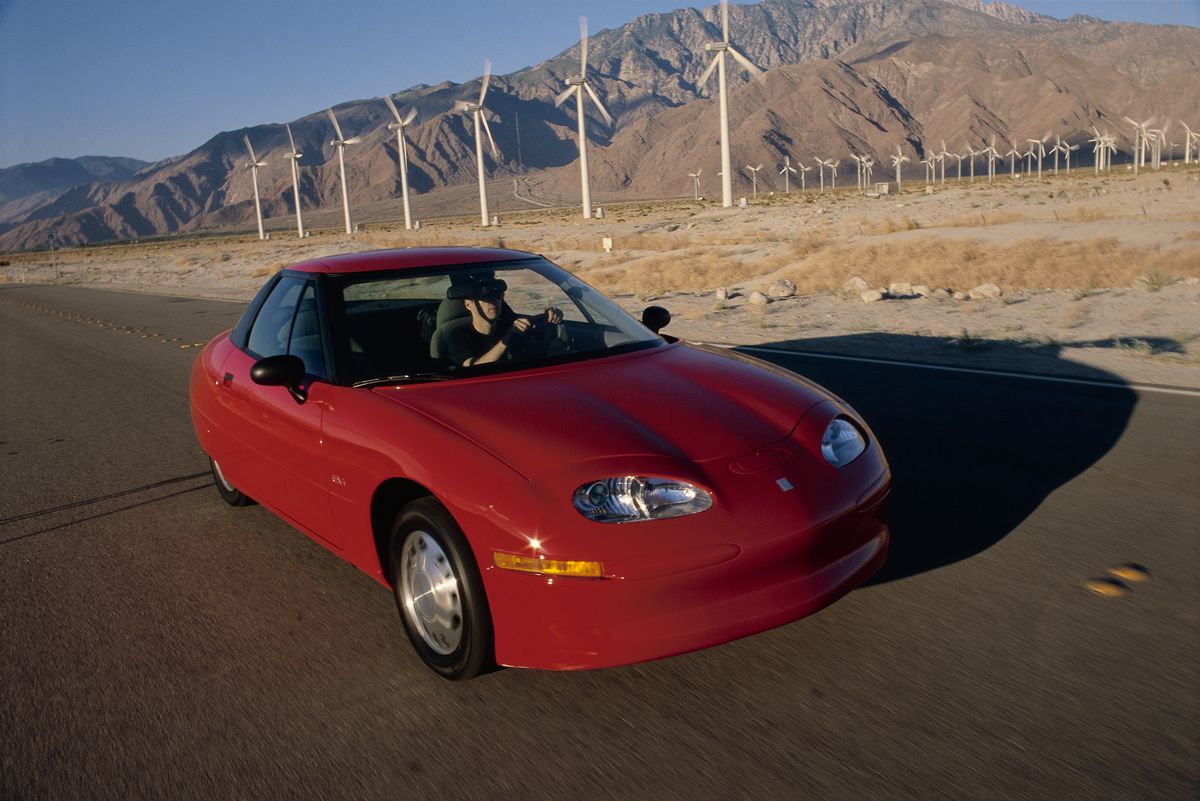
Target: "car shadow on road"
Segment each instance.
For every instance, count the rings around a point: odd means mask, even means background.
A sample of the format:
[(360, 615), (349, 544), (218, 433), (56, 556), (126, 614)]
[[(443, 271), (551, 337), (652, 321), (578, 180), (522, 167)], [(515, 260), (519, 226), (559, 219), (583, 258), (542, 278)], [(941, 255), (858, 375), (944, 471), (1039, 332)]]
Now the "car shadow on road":
[(1012, 365), (1025, 362), (1042, 375), (1055, 375), (1054, 360), (1062, 360), (1054, 345), (1038, 346), (1035, 359), (1025, 345), (1000, 341), (972, 342), (972, 352), (957, 351), (955, 341), (931, 337), (871, 334), (771, 342), (735, 350), (780, 364), (816, 381), (845, 399), (863, 416), (882, 445), (892, 467), (894, 483), (889, 508), (893, 538), (889, 561), (873, 582), (880, 583), (914, 575), (972, 557), (1005, 538), (1055, 490), (1090, 468), (1117, 443), (1137, 403), (1137, 394), (1115, 374), (1063, 360), (1062, 373), (1077, 381), (1103, 382), (1108, 387), (830, 359), (793, 359), (759, 351), (759, 347), (934, 363), (926, 357), (947, 351), (953, 365), (983, 369), (998, 363), (1004, 371), (1017, 372)]

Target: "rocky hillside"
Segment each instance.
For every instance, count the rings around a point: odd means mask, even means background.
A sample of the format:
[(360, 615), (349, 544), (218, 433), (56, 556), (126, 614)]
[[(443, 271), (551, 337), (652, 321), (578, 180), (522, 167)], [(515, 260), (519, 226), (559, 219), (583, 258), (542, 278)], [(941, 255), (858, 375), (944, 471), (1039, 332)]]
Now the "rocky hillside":
[[(756, 5), (733, 5), (730, 10), (732, 40), (768, 77), (752, 83), (741, 70), (732, 70), (735, 159), (763, 163), (783, 155), (844, 154), (850, 149), (883, 154), (904, 143), (911, 157), (946, 139), (953, 150), (964, 137), (1041, 136), (1046, 130), (1075, 135), (1097, 121), (1115, 130), (1122, 115), (1200, 118), (1193, 88), (1200, 73), (1200, 29), (1104, 22), (1083, 16), (1060, 22), (999, 1), (960, 0), (766, 0)], [(611, 130), (593, 116), (594, 190), (619, 195), (676, 196), (687, 192), (686, 172), (716, 161), (715, 78), (707, 88), (696, 83), (708, 62), (704, 44), (720, 38), (718, 6), (642, 16), (621, 27), (592, 34), (591, 78), (616, 121)], [(43, 246), (48, 226), (66, 243), (125, 238), (253, 221), (253, 198), (240, 131), (219, 133), (196, 150), (121, 180), (80, 185), (23, 210), (0, 240), (3, 250)], [(486, 103), (501, 159), (485, 158), (493, 177), (521, 175), (550, 201), (575, 201), (578, 195), (573, 103), (554, 109), (553, 98), (579, 67), (575, 44), (556, 57), (515, 73), (494, 78)], [(472, 183), (474, 179), (474, 144), (468, 118), (452, 111), (456, 99), (478, 97), (479, 82), (412, 87), (395, 95), (399, 106), (414, 105), (421, 115), (410, 129), (410, 181), (419, 194)], [(357, 206), (398, 195), (396, 139), (385, 127), (391, 116), (381, 100), (347, 102), (336, 108), (345, 135), (364, 138), (346, 152), (352, 202)], [(291, 123), (303, 156), (302, 192), (306, 209), (335, 208), (340, 202), (332, 128), (321, 110)], [(262, 125), (248, 130), (259, 156), (270, 163), (259, 175), (267, 218), (282, 218), (291, 212), (291, 179), (284, 157), (288, 141), (282, 125)]]

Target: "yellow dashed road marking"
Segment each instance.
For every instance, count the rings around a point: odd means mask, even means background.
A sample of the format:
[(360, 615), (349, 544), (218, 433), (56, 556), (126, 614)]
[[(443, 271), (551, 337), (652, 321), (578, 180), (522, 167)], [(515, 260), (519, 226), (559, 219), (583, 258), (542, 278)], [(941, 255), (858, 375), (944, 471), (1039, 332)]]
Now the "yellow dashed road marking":
[(1149, 571), (1143, 566), (1131, 563), (1127, 563), (1109, 569), (1109, 573), (1113, 576), (1119, 579), (1130, 582), (1142, 582), (1148, 580), (1150, 577)]
[[(174, 344), (180, 341), (181, 337), (165, 338), (164, 334), (157, 332), (145, 332), (141, 329), (126, 325), (120, 325), (109, 321), (86, 317), (82, 315), (48, 307), (29, 302), (12, 300), (0, 296), (0, 299), (13, 305), (68, 320), (94, 326), (103, 330), (119, 331), (128, 334), (139, 334), (142, 339), (152, 339), (161, 344)], [(198, 343), (178, 345), (180, 349), (203, 347), (207, 342), (196, 342)]]
[(1126, 585), (1116, 579), (1108, 578), (1088, 580), (1083, 586), (1090, 591), (1096, 594), (1107, 597), (1119, 597), (1125, 595), (1127, 591)]

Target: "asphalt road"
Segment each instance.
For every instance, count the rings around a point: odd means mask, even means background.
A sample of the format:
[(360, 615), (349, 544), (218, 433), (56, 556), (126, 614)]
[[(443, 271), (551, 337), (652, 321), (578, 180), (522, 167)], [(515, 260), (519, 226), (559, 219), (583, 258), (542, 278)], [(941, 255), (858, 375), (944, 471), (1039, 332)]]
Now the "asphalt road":
[[(893, 558), (880, 578), (812, 618), (714, 649), (639, 666), (576, 674), (505, 670), (459, 685), (430, 675), (409, 650), (389, 593), (259, 507), (229, 509), (212, 488), (188, 421), (185, 383), (196, 344), (232, 324), (242, 309), (236, 304), (61, 288), (2, 286), (0, 301), (0, 799), (656, 798), (1189, 799), (1200, 797), (1200, 398), (788, 357), (772, 358), (822, 382), (854, 404), (871, 422), (895, 469)], [(1126, 561), (1146, 567), (1149, 580), (1127, 583), (1122, 597), (1096, 596), (1081, 585)]]

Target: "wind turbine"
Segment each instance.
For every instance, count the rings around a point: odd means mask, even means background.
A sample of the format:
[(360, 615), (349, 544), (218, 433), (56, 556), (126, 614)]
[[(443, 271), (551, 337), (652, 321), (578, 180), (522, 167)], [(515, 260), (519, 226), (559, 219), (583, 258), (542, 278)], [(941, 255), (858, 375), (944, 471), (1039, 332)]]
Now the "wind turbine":
[(859, 192), (863, 191), (864, 157), (851, 153), (850, 157), (856, 164), (856, 187)]
[(864, 189), (869, 190), (871, 186), (872, 172), (876, 162), (872, 159), (866, 156), (863, 157), (864, 183)]
[(1016, 177), (1015, 166), (1017, 158), (1021, 156), (1021, 154), (1018, 149), (1015, 139), (1010, 140), (1011, 148), (1007, 153), (1003, 154), (1010, 158), (1010, 176), (1014, 181)]
[(1079, 150), (1080, 146), (1078, 145), (1071, 145), (1064, 141), (1063, 144), (1063, 153), (1065, 160), (1066, 175), (1069, 177), (1071, 173), (1071, 152)]
[(693, 173), (689, 173), (689, 177), (693, 178), (694, 186), (694, 199), (698, 201), (699, 199), (699, 192), (700, 184), (699, 177), (702, 172), (702, 168)]
[(244, 134), (244, 142), (250, 157), (250, 161), (249, 166), (251, 170), (255, 201), (259, 238), (261, 240), (266, 238), (264, 230), (257, 176), (258, 168), (268, 165), (265, 161), (259, 161), (256, 157), (247, 134)]
[(1037, 174), (1039, 181), (1042, 176), (1042, 165), (1046, 152), (1044, 146), (1050, 135), (1049, 130), (1040, 140), (1031, 138), (1026, 141), (1032, 145), (1028, 154), (1031, 161), (1035, 156), (1037, 159)]
[(824, 182), (825, 168), (831, 166), (831, 162), (815, 157), (813, 157), (818, 166), (820, 182), (820, 192), (824, 193), (825, 189)]
[(1093, 125), (1094, 138), (1086, 140), (1093, 144), (1094, 168), (1095, 175), (1099, 176), (1100, 173), (1105, 170), (1105, 160), (1106, 150), (1104, 138), (1097, 129)]
[(1140, 168), (1144, 166), (1147, 147), (1147, 140), (1148, 134), (1147, 127), (1155, 122), (1153, 117), (1139, 123), (1128, 117), (1123, 117), (1123, 121), (1134, 127), (1133, 148), (1133, 167), (1135, 175), (1139, 174)]
[(962, 174), (962, 161), (968, 157), (964, 154), (948, 153), (949, 156), (957, 159), (957, 168), (956, 181), (961, 182)]
[(299, 239), (305, 237), (301, 209), (299, 186), (299, 173), (298, 160), (304, 155), (297, 151), (292, 133), (290, 129), (290, 124), (285, 124), (289, 139), (290, 151), (283, 155), (290, 160), (291, 173), (293, 182), (294, 198)]
[(457, 102), (456, 110), (473, 115), (480, 202), (481, 224), (485, 227), (489, 225), (484, 163), (483, 158), (483, 141), (482, 136), (485, 132), (494, 160), (498, 160), (498, 153), (484, 113), (484, 101), (490, 82), (491, 62), (485, 59), (481, 90), (478, 102), (473, 102), (461, 100)]
[(902, 188), (902, 179), (901, 175), (902, 169), (902, 164), (911, 160), (902, 154), (901, 146), (897, 145), (896, 155), (891, 157), (891, 161), (892, 165), (895, 169), (896, 174), (897, 192), (900, 192)]
[(722, 41), (706, 43), (705, 50), (715, 53), (713, 59), (698, 80), (698, 85), (703, 86), (716, 69), (718, 75), (722, 177), (722, 207), (732, 207), (733, 201), (727, 94), (725, 57), (728, 52), (751, 76), (756, 78), (762, 75), (762, 71), (729, 43), (728, 0), (721, 0), (722, 32)]
[(785, 155), (785, 163), (779, 173), (785, 177), (785, 194), (790, 194), (790, 174), (796, 174), (797, 170), (790, 165), (790, 157)]
[(763, 167), (762, 163), (753, 167), (745, 164), (745, 169), (751, 172), (752, 176), (753, 194), (753, 198), (757, 199), (757, 174)]
[(346, 146), (361, 142), (360, 137), (353, 137), (348, 139), (344, 137), (332, 108), (328, 108), (327, 112), (335, 130), (336, 138), (329, 143), (337, 148), (340, 170), (341, 187), (344, 211), (345, 228), (347, 235), (352, 233), (350, 210), (348, 199), (347, 184), (344, 157), (344, 150)]
[(800, 169), (799, 176), (801, 180), (802, 192), (806, 192), (806, 172), (810, 171), (811, 167), (804, 165), (802, 162), (798, 161), (799, 171)]
[[(1181, 121), (1185, 131), (1185, 139), (1184, 143), (1185, 153), (1185, 165), (1190, 165), (1192, 161), (1191, 156), (1194, 140), (1200, 147), (1200, 132), (1195, 132), (1188, 126)], [(1198, 154), (1198, 160), (1200, 160), (1200, 154)]]
[(942, 147), (940, 152), (936, 154), (936, 158), (941, 167), (940, 183), (945, 184), (945, 165), (946, 157), (952, 155), (947, 150), (945, 140), (941, 140)]
[(1151, 135), (1151, 154), (1152, 168), (1157, 171), (1161, 169), (1162, 161), (1162, 149), (1167, 144), (1166, 133), (1170, 126), (1170, 120), (1164, 123), (1161, 129), (1151, 129), (1147, 132)]
[[(975, 177), (975, 160), (977, 156), (984, 154), (986, 150), (975, 151), (969, 143), (965, 143), (966, 149), (966, 153), (960, 158), (969, 159), (969, 182), (973, 185)], [(960, 172), (959, 179), (961, 181), (961, 160), (959, 167)]]
[(395, 120), (387, 126), (389, 130), (395, 130), (397, 137), (398, 159), (401, 179), (402, 199), (406, 229), (411, 230), (412, 226), (407, 170), (408, 169), (404, 131), (405, 127), (412, 123), (417, 115), (416, 107), (411, 108), (402, 116), (393, 101), (390, 95), (385, 95), (384, 99)]
[(840, 160), (833, 160), (829, 163), (831, 178), (831, 189), (836, 191), (836, 182), (837, 168), (840, 164)]
[(988, 160), (988, 177), (989, 183), (994, 182), (995, 172), (995, 164), (1000, 155), (995, 146), (997, 138), (993, 135), (988, 146), (984, 151)]
[(1106, 172), (1111, 169), (1111, 156), (1117, 152), (1117, 148), (1115, 142), (1116, 138), (1115, 135), (1110, 135), (1106, 133), (1102, 141), (1105, 152), (1104, 159)]
[(577, 97), (578, 139), (580, 159), (583, 215), (584, 219), (590, 219), (592, 215), (590, 184), (587, 162), (585, 125), (585, 111), (584, 90), (589, 95), (598, 110), (610, 127), (614, 122), (597, 95), (587, 77), (587, 60), (588, 46), (587, 23), (586, 17), (580, 17), (581, 48), (581, 70), (579, 78), (567, 80), (568, 87), (556, 97), (555, 106), (559, 106), (573, 94)]
[(930, 151), (925, 157), (920, 160), (920, 163), (925, 166), (925, 179), (927, 188), (936, 177), (936, 156)]

